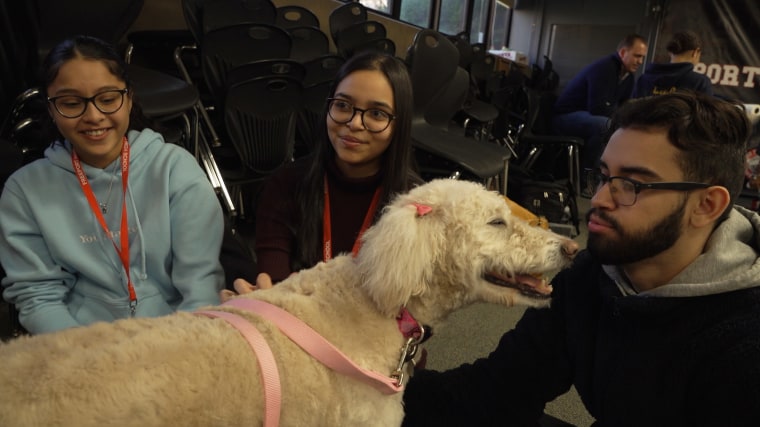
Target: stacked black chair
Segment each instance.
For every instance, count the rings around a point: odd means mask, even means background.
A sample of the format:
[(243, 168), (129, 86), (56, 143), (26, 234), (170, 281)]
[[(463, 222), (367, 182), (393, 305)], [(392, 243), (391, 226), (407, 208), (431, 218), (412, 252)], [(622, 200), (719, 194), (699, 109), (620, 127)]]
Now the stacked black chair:
[(348, 2), (334, 9), (329, 16), (329, 29), (333, 42), (337, 45), (337, 38), (340, 31), (352, 25), (367, 21), (368, 19), (368, 12), (365, 6), (358, 2)]
[(206, 1), (202, 10), (202, 29), (204, 34), (217, 29), (236, 24), (249, 23), (261, 23), (274, 25), (277, 14), (275, 5), (269, 0), (214, 0), (212, 1)]
[(435, 116), (452, 118), (462, 107), (462, 101), (466, 95), (468, 76), (460, 71), (458, 49), (442, 34), (434, 30), (425, 29), (418, 32), (409, 50), (407, 60), (410, 70), (414, 93), (414, 113), (412, 129), (412, 137), (415, 148), (420, 152), (417, 157), (423, 172), (425, 168), (437, 175), (443, 170), (447, 176), (456, 177), (463, 175), (487, 183), (495, 180), (499, 189), (506, 195), (507, 167), (511, 156), (509, 150), (496, 144), (466, 137), (461, 133), (442, 129), (441, 119), (430, 120), (430, 113), (435, 110)]
[(297, 26), (285, 28), (292, 39), (292, 47), (290, 57), (298, 61), (307, 62), (318, 57), (329, 54), (330, 52), (329, 40), (326, 34), (317, 27), (311, 26)]
[(224, 122), (228, 137), (234, 146), (241, 164), (240, 169), (227, 171), (227, 178), (235, 190), (241, 212), (244, 217), (246, 203), (256, 199), (257, 190), (253, 193), (242, 191), (247, 184), (261, 183), (286, 162), (293, 161), (297, 120), (301, 105), (301, 97), (302, 85), (300, 80), (284, 73), (266, 75), (261, 77), (247, 78), (240, 75), (233, 75), (228, 81), (227, 94), (224, 107)]
[(582, 138), (570, 136), (553, 134), (550, 127), (551, 111), (556, 96), (551, 92), (537, 90), (526, 87), (524, 90), (528, 108), (527, 120), (521, 134), (518, 137), (518, 143), (521, 149), (521, 166), (530, 169), (537, 169), (537, 164), (543, 153), (546, 160), (546, 155), (550, 155), (548, 165), (543, 168), (555, 172), (559, 169), (552, 160), (553, 154), (564, 153), (567, 163), (567, 177), (576, 195), (580, 194), (580, 151), (584, 143)]
[[(357, 52), (363, 49), (362, 47), (370, 46), (379, 41), (387, 40), (387, 32), (385, 27), (381, 22), (365, 20), (345, 27), (338, 31), (333, 38), (338, 54), (348, 58), (352, 56)], [(395, 45), (393, 48), (395, 52)]]
[(214, 99), (217, 108), (223, 109), (225, 102), (224, 96), (227, 91), (226, 75), (231, 69), (246, 63), (262, 59), (283, 58), (289, 58), (292, 45), (292, 39), (286, 31), (276, 26), (265, 24), (237, 24), (216, 29), (204, 34), (200, 49), (203, 75)]
[(320, 137), (318, 133), (325, 122), (326, 116), (326, 100), (329, 96), (332, 83), (339, 69), (346, 60), (342, 56), (334, 55), (325, 55), (304, 63), (306, 73), (303, 81), (302, 108), (299, 113), (299, 118), (297, 130), (297, 139), (296, 156), (304, 155), (312, 151), (313, 145)]
[(308, 9), (300, 6), (292, 5), (286, 5), (277, 7), (276, 12), (275, 25), (285, 29), (306, 26), (320, 28), (320, 23), (318, 17)]

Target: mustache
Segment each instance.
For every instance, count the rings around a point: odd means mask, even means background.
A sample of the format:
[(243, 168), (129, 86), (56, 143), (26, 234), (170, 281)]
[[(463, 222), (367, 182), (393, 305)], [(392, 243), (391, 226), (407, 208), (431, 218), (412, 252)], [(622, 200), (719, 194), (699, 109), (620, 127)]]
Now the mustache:
[(619, 223), (615, 219), (611, 217), (604, 211), (600, 211), (596, 208), (590, 208), (586, 215), (586, 222), (589, 221), (592, 214), (596, 216), (610, 225), (613, 229), (619, 229)]

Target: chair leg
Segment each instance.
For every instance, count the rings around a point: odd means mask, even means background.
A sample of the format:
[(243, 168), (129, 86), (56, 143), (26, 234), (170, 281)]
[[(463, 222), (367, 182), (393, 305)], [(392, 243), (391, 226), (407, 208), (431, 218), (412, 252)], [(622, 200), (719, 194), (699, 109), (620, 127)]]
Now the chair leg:
[(571, 144), (568, 147), (568, 170), (569, 178), (574, 189), (576, 196), (580, 195), (581, 188), (580, 187), (580, 172), (579, 149), (575, 145)]
[(195, 109), (196, 113), (193, 128), (194, 154), (203, 167), (213, 187), (220, 195), (230, 217), (233, 218), (237, 215), (236, 207), (225, 184), (220, 170), (215, 160), (212, 152), (205, 138), (200, 130), (198, 115), (198, 109), (197, 105)]
[[(205, 107), (199, 99), (196, 106), (201, 118), (207, 129), (211, 138), (211, 147), (217, 147), (221, 146), (220, 139), (213, 126), (210, 118)], [(181, 58), (183, 52), (187, 50), (197, 50), (197, 46), (193, 45), (183, 45), (176, 48), (174, 52), (174, 60), (186, 82), (190, 84), (194, 84)]]

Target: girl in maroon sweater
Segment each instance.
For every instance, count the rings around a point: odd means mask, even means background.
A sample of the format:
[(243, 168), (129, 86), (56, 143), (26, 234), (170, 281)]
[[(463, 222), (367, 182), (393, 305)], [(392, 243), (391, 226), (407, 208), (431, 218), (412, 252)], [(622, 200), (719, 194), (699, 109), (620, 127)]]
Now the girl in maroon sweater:
[(245, 280), (236, 280), (235, 287), (240, 293), (252, 289), (269, 287), (293, 273), (341, 254), (358, 251), (358, 239), (363, 231), (376, 220), (382, 209), (396, 194), (404, 192), (421, 182), (413, 167), (410, 133), (413, 103), (411, 81), (404, 63), (393, 56), (372, 52), (357, 55), (348, 60), (339, 71), (326, 101), (325, 126), (312, 154), (285, 166), (271, 177), (262, 192), (258, 201), (255, 248), (259, 270), (255, 288)]

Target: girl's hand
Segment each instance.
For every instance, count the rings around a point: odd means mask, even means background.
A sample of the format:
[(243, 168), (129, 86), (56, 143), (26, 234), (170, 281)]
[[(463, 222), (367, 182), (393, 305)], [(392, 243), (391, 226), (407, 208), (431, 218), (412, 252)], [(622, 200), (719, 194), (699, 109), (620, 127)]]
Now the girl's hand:
[(220, 292), (220, 298), (222, 303), (223, 303), (233, 298), (261, 289), (268, 289), (273, 287), (271, 277), (266, 273), (259, 273), (256, 280), (256, 286), (246, 280), (241, 278), (236, 279), (233, 283), (234, 291), (225, 289)]

